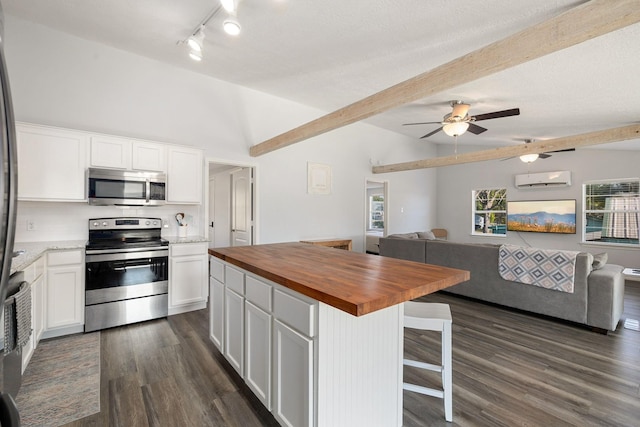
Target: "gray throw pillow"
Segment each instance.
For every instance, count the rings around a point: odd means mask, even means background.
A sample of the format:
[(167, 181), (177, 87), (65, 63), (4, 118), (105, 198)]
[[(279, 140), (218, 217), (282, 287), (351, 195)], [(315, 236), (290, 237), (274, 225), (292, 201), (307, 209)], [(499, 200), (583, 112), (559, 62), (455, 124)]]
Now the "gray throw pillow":
[(608, 257), (608, 253), (602, 253), (594, 255), (594, 260), (592, 264), (592, 268), (593, 270), (597, 270), (601, 268), (607, 263)]
[(419, 239), (435, 240), (436, 238), (433, 232), (431, 231), (426, 231), (422, 232), (417, 232), (417, 235)]

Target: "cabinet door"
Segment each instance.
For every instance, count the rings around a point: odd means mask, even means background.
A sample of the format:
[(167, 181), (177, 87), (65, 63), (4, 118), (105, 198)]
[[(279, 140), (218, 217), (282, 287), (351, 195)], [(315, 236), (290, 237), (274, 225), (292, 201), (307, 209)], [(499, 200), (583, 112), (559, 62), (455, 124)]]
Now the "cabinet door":
[(35, 339), (34, 327), (36, 314), (36, 308), (34, 303), (36, 299), (36, 292), (32, 283), (31, 292), (32, 303), (31, 308), (31, 315), (32, 331), (29, 340), (23, 345), (22, 350), (22, 372), (23, 374), (32, 356), (36, 346)]
[(169, 308), (189, 304), (206, 301), (207, 293), (208, 259), (206, 253), (202, 255), (198, 255), (179, 257), (172, 257), (170, 263), (169, 296)]
[(202, 200), (203, 154), (201, 150), (192, 149), (183, 147), (171, 146), (168, 150), (167, 189), (167, 203), (201, 204)]
[(130, 140), (122, 138), (107, 136), (93, 136), (91, 139), (91, 148), (90, 163), (92, 167), (101, 167), (119, 169), (131, 169), (131, 154), (132, 146)]
[(295, 331), (279, 321), (274, 320), (274, 403), (273, 414), (282, 425), (289, 426), (313, 426), (313, 341)]
[(224, 284), (212, 277), (210, 279), (210, 337), (215, 346), (224, 354)]
[(33, 307), (34, 313), (33, 322), (32, 326), (36, 349), (39, 341), (45, 328), (45, 316), (46, 316), (44, 288), (44, 275), (42, 275), (32, 283), (32, 287), (34, 291)]
[(82, 325), (84, 320), (84, 300), (83, 265), (72, 266), (50, 267), (47, 273), (46, 300), (46, 328), (49, 329), (68, 326)]
[(244, 361), (244, 298), (226, 287), (225, 290), (225, 326), (224, 335), (225, 339), (224, 350), (224, 354), (226, 358), (232, 366), (241, 376), (243, 375)]
[(166, 172), (166, 151), (164, 145), (150, 142), (134, 141), (132, 144), (132, 170), (138, 170), (149, 171)]
[(248, 385), (267, 409), (271, 410), (271, 315), (262, 310), (248, 301), (245, 301), (245, 343), (246, 347), (245, 380)]
[(16, 125), (18, 157), (18, 200), (38, 200), (81, 201), (86, 200), (85, 187), (85, 172), (87, 165), (87, 156), (89, 141), (87, 134), (77, 131), (22, 124)]

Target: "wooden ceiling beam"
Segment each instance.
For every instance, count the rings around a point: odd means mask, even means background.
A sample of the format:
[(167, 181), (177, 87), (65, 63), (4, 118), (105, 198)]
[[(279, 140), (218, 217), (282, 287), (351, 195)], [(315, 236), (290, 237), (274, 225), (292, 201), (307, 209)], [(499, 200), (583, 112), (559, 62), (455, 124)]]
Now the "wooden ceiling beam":
[(256, 157), (338, 128), (364, 119), (387, 110), (412, 102), (504, 70), (636, 23), (640, 21), (640, 5), (638, 0), (591, 0), (560, 15), (538, 24), (428, 71), (298, 127), (251, 147), (249, 155)]
[(512, 158), (527, 154), (551, 152), (555, 151), (596, 145), (627, 140), (640, 138), (640, 124), (610, 129), (543, 141), (539, 141), (518, 145), (449, 156), (385, 165), (375, 166), (371, 169), (374, 174), (447, 166), (491, 160)]

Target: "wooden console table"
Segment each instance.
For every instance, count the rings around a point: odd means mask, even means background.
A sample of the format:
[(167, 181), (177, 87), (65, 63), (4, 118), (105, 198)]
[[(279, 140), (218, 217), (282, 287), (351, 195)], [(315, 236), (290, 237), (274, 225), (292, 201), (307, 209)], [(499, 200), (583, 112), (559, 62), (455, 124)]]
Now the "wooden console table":
[(346, 250), (352, 250), (352, 240), (348, 239), (315, 239), (313, 240), (302, 240), (301, 243), (306, 243), (323, 246)]

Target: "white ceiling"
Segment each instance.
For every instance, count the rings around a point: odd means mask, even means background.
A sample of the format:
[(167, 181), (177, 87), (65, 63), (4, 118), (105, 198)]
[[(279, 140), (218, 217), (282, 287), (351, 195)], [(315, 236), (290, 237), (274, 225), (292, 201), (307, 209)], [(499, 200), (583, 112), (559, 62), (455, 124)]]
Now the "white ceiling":
[[(203, 62), (197, 63), (188, 58), (186, 45), (181, 43), (218, 4), (215, 0), (1, 0), (5, 13), (75, 35), (330, 112), (579, 5), (581, 1), (484, 0), (480, 2), (459, 0), (241, 0), (237, 16), (243, 28), (241, 36), (227, 36), (220, 28), (226, 12), (221, 11), (207, 25)], [(576, 46), (367, 119), (368, 123), (417, 138), (435, 129), (437, 125), (401, 126), (410, 122), (437, 121), (450, 111), (449, 100), (459, 99), (471, 104), (470, 115), (520, 107), (521, 116), (490, 120), (478, 123), (490, 130), (480, 135), (466, 134), (460, 137), (459, 144), (499, 146), (519, 144), (524, 139), (542, 140), (638, 123), (640, 116), (640, 23)], [(640, 149), (640, 140), (605, 145), (601, 148)], [(450, 143), (452, 139), (441, 132), (423, 141), (427, 143)]]

